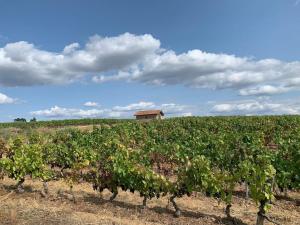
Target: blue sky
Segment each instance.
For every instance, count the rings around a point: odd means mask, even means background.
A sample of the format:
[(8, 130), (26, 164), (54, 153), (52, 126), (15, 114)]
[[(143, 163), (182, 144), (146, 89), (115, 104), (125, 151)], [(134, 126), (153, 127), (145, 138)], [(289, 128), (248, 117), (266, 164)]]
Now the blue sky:
[(220, 0), (184, 1), (180, 0), (150, 1), (132, 0), (70, 1), (0, 1), (0, 121), (9, 121), (17, 117), (48, 119), (79, 118), (86, 117), (131, 117), (135, 110), (160, 108), (164, 110), (168, 116), (217, 115), (300, 114), (299, 92), (300, 82), (300, 1), (292, 0), (255, 0), (251, 1), (231, 0)]

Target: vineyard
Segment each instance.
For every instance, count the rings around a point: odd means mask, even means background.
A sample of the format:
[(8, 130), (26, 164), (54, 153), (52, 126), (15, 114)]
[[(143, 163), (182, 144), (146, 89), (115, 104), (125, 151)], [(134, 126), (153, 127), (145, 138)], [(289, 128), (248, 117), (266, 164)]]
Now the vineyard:
[(77, 119), (59, 120), (41, 121), (21, 122), (23, 121), (17, 122), (12, 122), (0, 123), (0, 129), (3, 128), (10, 128), (12, 127), (25, 129), (23, 128), (26, 128), (50, 127), (53, 128), (55, 127), (72, 126), (88, 125), (103, 124), (110, 124), (120, 123), (120, 121), (131, 121), (129, 120), (124, 120), (126, 119), (121, 120), (115, 119), (95, 119), (88, 118), (84, 119)]
[[(267, 222), (281, 224), (268, 216), (268, 211), (276, 201), (276, 196), (285, 196), (290, 191), (300, 191), (300, 116), (263, 116), (259, 117), (196, 117), (167, 119), (162, 121), (142, 122), (127, 120), (122, 121), (88, 120), (86, 124), (99, 124), (90, 130), (68, 129), (57, 130), (50, 132), (39, 132), (35, 127), (45, 126), (82, 125), (85, 121), (36, 122), (36, 125), (23, 125), (28, 131), (13, 136), (2, 138), (0, 142), (0, 177), (4, 179), (9, 178), (14, 180), (16, 193), (24, 193), (23, 185), (27, 178), (43, 183), (43, 187), (40, 191), (41, 195), (46, 198), (49, 192), (48, 182), (60, 180), (69, 186), (72, 199), (76, 203), (76, 195), (72, 194), (74, 185), (81, 183), (86, 183), (94, 190), (100, 193), (107, 189), (111, 192), (110, 201), (114, 201), (118, 194), (126, 191), (140, 194), (141, 208), (147, 208), (147, 203), (152, 199), (167, 198), (173, 207), (174, 217), (180, 217), (183, 210), (176, 201), (182, 198), (195, 198), (199, 193), (225, 204), (224, 215), (234, 223), (235, 219), (232, 215), (231, 210), (237, 187), (242, 187), (245, 199), (252, 201), (257, 205), (257, 219), (251, 223), (261, 225)], [(13, 124), (5, 124), (0, 127), (9, 127)]]

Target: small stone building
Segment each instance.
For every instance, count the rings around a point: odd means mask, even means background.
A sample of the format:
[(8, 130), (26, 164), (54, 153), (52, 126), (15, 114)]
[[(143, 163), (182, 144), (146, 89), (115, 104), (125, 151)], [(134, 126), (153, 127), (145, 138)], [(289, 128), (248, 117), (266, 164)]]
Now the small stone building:
[(163, 119), (164, 113), (163, 114), (162, 110), (147, 110), (145, 111), (139, 111), (134, 114), (134, 116), (135, 116), (137, 120), (144, 120)]

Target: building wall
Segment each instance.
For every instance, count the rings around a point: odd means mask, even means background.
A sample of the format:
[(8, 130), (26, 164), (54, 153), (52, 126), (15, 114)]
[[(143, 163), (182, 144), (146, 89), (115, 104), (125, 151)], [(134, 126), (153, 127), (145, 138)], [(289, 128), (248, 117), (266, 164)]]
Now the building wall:
[(148, 120), (157, 119), (161, 119), (161, 115), (139, 115), (141, 116), (136, 116), (136, 119), (139, 120)]

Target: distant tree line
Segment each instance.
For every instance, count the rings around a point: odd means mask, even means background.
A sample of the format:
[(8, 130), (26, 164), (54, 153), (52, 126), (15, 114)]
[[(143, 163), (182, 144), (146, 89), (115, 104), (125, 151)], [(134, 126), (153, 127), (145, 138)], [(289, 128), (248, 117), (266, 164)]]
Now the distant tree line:
[[(14, 122), (26, 122), (28, 121), (24, 118), (18, 118), (14, 119)], [(34, 116), (32, 119), (31, 118), (29, 122), (36, 122), (37, 120)]]

